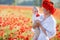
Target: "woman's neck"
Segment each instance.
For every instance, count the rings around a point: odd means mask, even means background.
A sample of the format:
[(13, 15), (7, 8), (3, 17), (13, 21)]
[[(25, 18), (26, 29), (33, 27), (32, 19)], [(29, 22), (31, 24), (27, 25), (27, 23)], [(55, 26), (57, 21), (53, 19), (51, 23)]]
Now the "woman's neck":
[(44, 14), (45, 19), (46, 18), (52, 15), (50, 14)]

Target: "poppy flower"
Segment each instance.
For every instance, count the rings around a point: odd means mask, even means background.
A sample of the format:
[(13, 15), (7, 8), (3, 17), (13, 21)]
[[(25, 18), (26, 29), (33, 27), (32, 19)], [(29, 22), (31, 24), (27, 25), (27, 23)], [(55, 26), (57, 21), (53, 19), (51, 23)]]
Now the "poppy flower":
[(37, 17), (41, 16), (37, 13), (36, 16)]
[(0, 26), (2, 23), (2, 17), (0, 17)]

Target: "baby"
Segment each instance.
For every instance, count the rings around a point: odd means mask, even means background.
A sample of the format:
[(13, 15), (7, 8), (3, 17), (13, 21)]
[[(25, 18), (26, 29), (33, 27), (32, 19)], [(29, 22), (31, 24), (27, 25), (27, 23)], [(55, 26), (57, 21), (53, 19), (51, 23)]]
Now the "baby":
[(39, 12), (37, 11), (39, 11), (37, 7), (34, 7), (33, 10), (33, 17), (32, 15), (33, 26), (32, 30), (34, 33), (34, 35), (33, 40), (37, 40), (40, 34), (39, 22), (40, 24), (43, 20), (44, 19), (43, 14), (39, 14)]

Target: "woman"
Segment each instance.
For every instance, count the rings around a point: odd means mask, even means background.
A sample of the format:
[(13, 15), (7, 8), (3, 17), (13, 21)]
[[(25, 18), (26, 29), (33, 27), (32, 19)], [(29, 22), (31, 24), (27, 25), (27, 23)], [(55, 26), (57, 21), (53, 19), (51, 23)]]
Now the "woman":
[[(39, 19), (38, 18), (36, 23), (35, 21), (36, 25), (35, 27), (39, 26), (40, 32), (40, 34), (38, 38), (36, 39), (39, 40), (48, 40), (56, 35), (56, 22), (53, 16), (52, 15), (55, 11), (55, 9), (53, 5), (53, 2), (47, 1), (46, 0), (42, 2), (44, 3), (42, 5), (44, 9), (43, 8), (44, 12), (43, 15), (44, 13), (43, 17), (43, 21), (41, 23)], [(40, 16), (39, 15), (39, 17), (40, 17)], [(39, 24), (39, 25), (38, 26), (38, 24)]]

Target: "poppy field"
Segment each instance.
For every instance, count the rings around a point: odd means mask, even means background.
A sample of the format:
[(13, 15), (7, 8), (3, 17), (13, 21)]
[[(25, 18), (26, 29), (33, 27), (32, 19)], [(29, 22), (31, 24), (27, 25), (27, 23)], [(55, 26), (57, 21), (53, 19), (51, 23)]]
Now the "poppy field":
[[(32, 40), (32, 38), (34, 34), (31, 30), (32, 26), (32, 7), (27, 6), (29, 7), (24, 6), (26, 7), (22, 6), (2, 6), (4, 5), (0, 6), (0, 40)], [(57, 33), (55, 37), (49, 40), (60, 40), (60, 16), (59, 18), (60, 13), (59, 15), (60, 12), (58, 8), (56, 12), (53, 16), (57, 19), (57, 24), (56, 29)], [(57, 14), (58, 12), (58, 16)]]

